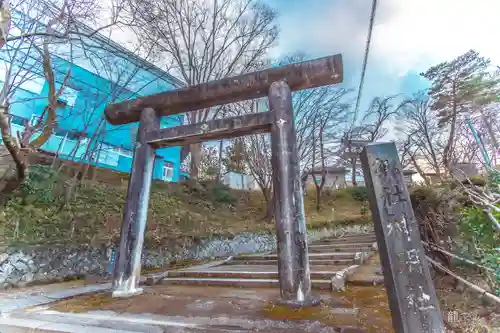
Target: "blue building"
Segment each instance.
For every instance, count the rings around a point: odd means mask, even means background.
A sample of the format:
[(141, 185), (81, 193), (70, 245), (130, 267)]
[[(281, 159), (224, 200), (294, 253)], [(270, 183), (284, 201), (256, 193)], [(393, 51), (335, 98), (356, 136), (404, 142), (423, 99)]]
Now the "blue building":
[[(66, 83), (58, 100), (57, 128), (41, 150), (55, 154), (62, 158), (124, 172), (131, 172), (134, 142), (138, 124), (111, 126), (103, 117), (104, 108), (110, 103), (166, 91), (182, 87), (183, 83), (159, 68), (147, 62), (118, 44), (99, 34), (95, 34), (83, 42), (77, 41), (70, 47), (67, 43), (53, 44), (51, 55), (57, 88)], [(28, 52), (19, 52), (14, 60), (9, 58), (5, 50), (0, 50), (0, 58), (27, 79), (17, 82), (10, 98), (11, 127), (13, 136), (22, 132), (27, 124), (35, 125), (42, 115), (48, 100), (48, 84), (43, 76), (42, 58), (40, 53), (29, 47)], [(158, 149), (153, 178), (168, 181), (178, 181), (180, 172), (180, 147)], [(183, 124), (183, 116), (163, 117), (160, 126), (167, 127)], [(83, 25), (79, 25), (80, 31), (91, 30)], [(24, 39), (23, 43), (35, 43)], [(4, 77), (0, 72), (0, 80)]]

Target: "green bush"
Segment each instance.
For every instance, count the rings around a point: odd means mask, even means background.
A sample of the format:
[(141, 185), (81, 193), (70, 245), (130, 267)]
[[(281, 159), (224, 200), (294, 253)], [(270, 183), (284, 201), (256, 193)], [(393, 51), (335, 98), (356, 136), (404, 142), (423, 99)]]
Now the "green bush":
[[(499, 242), (496, 229), (493, 223), (489, 219), (484, 211), (478, 207), (466, 207), (461, 212), (461, 217), (459, 225), (459, 230), (464, 237), (472, 241), (475, 240), (481, 244), (481, 247), (495, 249), (499, 244)], [(500, 219), (500, 213), (494, 213), (496, 218)]]
[(354, 200), (362, 202), (364, 202), (368, 200), (368, 195), (367, 188), (365, 187), (351, 187), (351, 196)]
[(366, 216), (368, 214), (369, 210), (370, 209), (366, 206), (364, 205), (360, 207), (360, 213), (362, 216)]
[(356, 201), (363, 202), (369, 201), (368, 200), (368, 192), (366, 187), (346, 187), (348, 188), (337, 189), (339, 190), (335, 191), (334, 196), (337, 199), (352, 199)]
[(419, 187), (414, 187), (410, 192), (410, 198), (414, 206), (419, 203), (424, 201), (429, 202), (433, 202), (438, 205), (440, 199), (439, 198), (436, 192), (432, 187), (422, 186), (417, 186)]
[(229, 187), (223, 184), (218, 183), (214, 183), (209, 188), (213, 199), (215, 202), (229, 204), (235, 204), (237, 200), (237, 199)]
[(335, 193), (334, 189), (331, 188), (327, 188), (322, 191), (322, 195), (326, 197), (332, 197), (336, 194)]
[[(466, 185), (470, 185), (471, 182), (473, 184), (471, 185), (481, 186), (485, 186), (486, 184), (486, 180), (484, 177), (477, 175), (475, 176), (473, 176), (468, 179), (463, 180), (462, 183)], [(469, 181), (470, 179), (470, 183)]]
[(64, 185), (62, 177), (53, 169), (48, 166), (38, 165), (34, 165), (29, 168), (28, 178), (27, 178), (20, 187), (18, 191), (17, 196), (21, 198), (24, 203), (51, 204), (58, 200), (61, 194), (60, 187)]
[(342, 188), (334, 191), (332, 195), (334, 199), (348, 199), (352, 198), (351, 195), (350, 191), (349, 193), (349, 188)]
[[(491, 220), (490, 221), (485, 212), (481, 208), (475, 207), (467, 207), (462, 210), (462, 215), (459, 224), (459, 230), (462, 236), (468, 243), (473, 245), (472, 250), (476, 260), (479, 260), (482, 265), (489, 267), (498, 272), (498, 267), (500, 267), (500, 250), (499, 234)], [(492, 286), (495, 290), (496, 294), (500, 296), (500, 280), (497, 272), (496, 281), (494, 276), (491, 278)], [(500, 213), (493, 213), (497, 220), (500, 219)]]

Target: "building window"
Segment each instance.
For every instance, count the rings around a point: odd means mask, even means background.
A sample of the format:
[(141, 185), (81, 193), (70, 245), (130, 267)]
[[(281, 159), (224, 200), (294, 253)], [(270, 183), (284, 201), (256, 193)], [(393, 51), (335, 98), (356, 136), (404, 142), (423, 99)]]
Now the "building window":
[(11, 118), (11, 123), (14, 124), (22, 126), (24, 126), (28, 123), (28, 119), (11, 114), (10, 116)]
[[(40, 95), (43, 89), (45, 83), (45, 79), (42, 77), (30, 77), (31, 74), (25, 74), (30, 78), (27, 80), (25, 80), (18, 85), (18, 89), (19, 88), (36, 95)], [(19, 77), (22, 77), (21, 73), (27, 73), (24, 71), (19, 72)]]
[(105, 144), (101, 144), (100, 151), (96, 152), (95, 157), (97, 158), (98, 155), (98, 163), (111, 166), (116, 167), (118, 166), (119, 158), (119, 154), (115, 152), (113, 148), (110, 146)]
[(76, 102), (76, 100), (78, 96), (78, 91), (67, 86), (65, 86), (61, 94), (58, 99), (58, 103), (64, 104), (68, 106), (74, 106)]
[(119, 155), (132, 158), (133, 156), (133, 151), (125, 149), (121, 147), (116, 147), (112, 150)]
[(41, 117), (34, 114), (33, 113), (29, 121), (29, 122), (31, 126), (36, 126), (40, 120), (41, 118)]
[(164, 181), (172, 181), (173, 177), (174, 170), (173, 165), (172, 163), (165, 161), (163, 165), (162, 171), (162, 175), (161, 179)]

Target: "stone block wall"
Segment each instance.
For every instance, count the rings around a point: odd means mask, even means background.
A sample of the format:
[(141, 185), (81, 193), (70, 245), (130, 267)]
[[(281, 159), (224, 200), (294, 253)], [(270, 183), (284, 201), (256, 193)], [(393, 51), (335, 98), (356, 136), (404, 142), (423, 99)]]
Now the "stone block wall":
[[(73, 246), (64, 246), (11, 247), (0, 251), (0, 289), (15, 287), (21, 287), (29, 284), (53, 282), (68, 279), (82, 277), (86, 275), (106, 276), (110, 260), (111, 248), (105, 246), (91, 247), (87, 245)], [(226, 257), (243, 253), (267, 252), (272, 251), (276, 248), (276, 239), (274, 234), (243, 233), (230, 238), (216, 237), (204, 239), (200, 244), (175, 250), (166, 248), (148, 249), (143, 250), (143, 268), (149, 269), (162, 267), (174, 261), (189, 260), (199, 260)], [(325, 229), (308, 231), (308, 241), (314, 241), (326, 237), (370, 232), (374, 231), (372, 226), (348, 226), (335, 229)]]

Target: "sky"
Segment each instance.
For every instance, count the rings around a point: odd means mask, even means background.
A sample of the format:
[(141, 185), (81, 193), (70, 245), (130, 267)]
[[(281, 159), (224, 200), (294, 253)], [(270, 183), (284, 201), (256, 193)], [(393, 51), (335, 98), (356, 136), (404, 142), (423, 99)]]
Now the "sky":
[[(410, 94), (428, 86), (428, 83), (418, 75), (432, 65), (454, 58), (473, 48), (483, 56), (490, 57), (493, 63), (500, 65), (500, 43), (495, 41), (500, 30), (500, 0), (378, 0), (378, 4), (375, 21), (362, 101), (362, 105), (366, 106), (371, 98), (376, 96), (403, 93)], [(264, 0), (278, 11), (281, 32), (280, 43), (273, 53), (278, 55), (302, 51), (307, 52), (311, 58), (343, 53), (345, 84), (356, 89), (359, 83), (372, 3), (372, 0)]]

